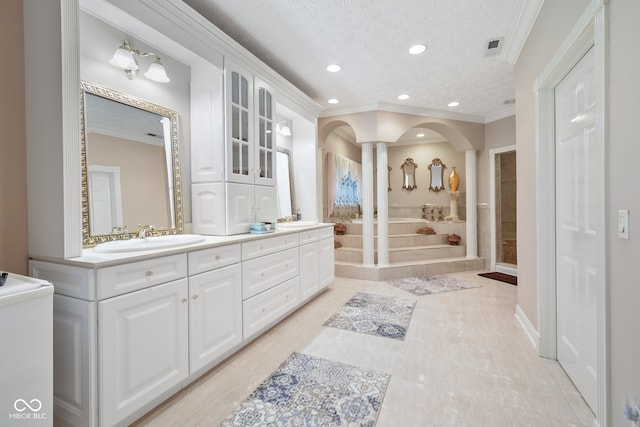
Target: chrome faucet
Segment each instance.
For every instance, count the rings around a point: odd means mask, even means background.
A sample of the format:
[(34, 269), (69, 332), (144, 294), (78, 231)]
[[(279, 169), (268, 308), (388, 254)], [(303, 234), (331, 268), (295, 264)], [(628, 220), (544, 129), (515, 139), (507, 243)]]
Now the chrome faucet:
[(136, 238), (140, 238), (143, 239), (147, 237), (147, 233), (151, 232), (151, 233), (155, 231), (155, 226), (151, 225), (143, 225), (138, 227), (135, 234)]

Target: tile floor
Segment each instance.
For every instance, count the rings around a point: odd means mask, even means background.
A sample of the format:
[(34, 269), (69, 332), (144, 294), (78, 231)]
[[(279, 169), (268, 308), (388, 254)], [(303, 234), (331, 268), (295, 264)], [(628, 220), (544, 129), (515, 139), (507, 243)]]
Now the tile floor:
[[(377, 422), (377, 427), (472, 426), (510, 427), (533, 426), (593, 426), (593, 415), (557, 362), (539, 358), (515, 318), (516, 290), (514, 286), (479, 277), (472, 271), (450, 275), (481, 284), (480, 288), (418, 297), (382, 282), (337, 278), (327, 291), (277, 325), (268, 332), (141, 419), (136, 426), (213, 426), (218, 424), (294, 351), (300, 352), (388, 373), (392, 376)], [(324, 322), (356, 292), (368, 292), (417, 300), (405, 342), (321, 326)]]

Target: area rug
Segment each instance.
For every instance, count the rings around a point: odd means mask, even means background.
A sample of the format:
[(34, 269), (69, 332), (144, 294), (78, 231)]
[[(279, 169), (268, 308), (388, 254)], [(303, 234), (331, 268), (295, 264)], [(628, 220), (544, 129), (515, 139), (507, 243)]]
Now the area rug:
[(496, 280), (507, 283), (517, 286), (517, 276), (507, 274), (499, 272), (490, 272), (488, 273), (479, 273), (478, 276), (489, 278), (495, 280)]
[(438, 274), (432, 275), (392, 280), (387, 282), (392, 285), (418, 296), (434, 294), (481, 287), (479, 285), (461, 280), (451, 276)]
[(293, 353), (286, 361), (243, 402), (235, 410), (221, 425), (225, 427), (271, 426), (374, 426), (390, 379), (390, 375), (372, 370), (364, 369), (300, 353)]
[(358, 293), (348, 301), (330, 318), (323, 324), (326, 326), (372, 335), (400, 340), (404, 340), (416, 301), (405, 300), (400, 298), (364, 293)]

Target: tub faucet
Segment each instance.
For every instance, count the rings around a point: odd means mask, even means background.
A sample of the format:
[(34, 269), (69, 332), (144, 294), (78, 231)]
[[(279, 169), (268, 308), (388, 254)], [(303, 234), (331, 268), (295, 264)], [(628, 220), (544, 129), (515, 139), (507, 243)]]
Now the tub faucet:
[(140, 238), (143, 239), (147, 237), (147, 233), (155, 231), (155, 227), (152, 225), (143, 225), (138, 227), (135, 234), (136, 234), (136, 238)]

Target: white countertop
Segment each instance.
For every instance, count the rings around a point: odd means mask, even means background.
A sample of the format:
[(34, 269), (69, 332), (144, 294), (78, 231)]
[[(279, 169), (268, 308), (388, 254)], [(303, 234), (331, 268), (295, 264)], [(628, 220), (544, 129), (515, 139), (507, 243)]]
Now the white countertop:
[(333, 227), (334, 223), (318, 223), (310, 226), (281, 229), (277, 228), (273, 233), (263, 234), (254, 234), (248, 233), (236, 235), (224, 236), (202, 236), (206, 238), (202, 242), (176, 247), (133, 252), (111, 253), (99, 253), (95, 252), (90, 248), (83, 249), (83, 253), (80, 257), (68, 258), (59, 258), (46, 256), (30, 255), (30, 259), (87, 268), (91, 268), (104, 267), (155, 258), (159, 256), (179, 254), (217, 247), (236, 243), (240, 243), (251, 240), (266, 239), (278, 236), (297, 233), (310, 230), (328, 227)]

